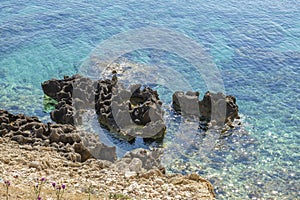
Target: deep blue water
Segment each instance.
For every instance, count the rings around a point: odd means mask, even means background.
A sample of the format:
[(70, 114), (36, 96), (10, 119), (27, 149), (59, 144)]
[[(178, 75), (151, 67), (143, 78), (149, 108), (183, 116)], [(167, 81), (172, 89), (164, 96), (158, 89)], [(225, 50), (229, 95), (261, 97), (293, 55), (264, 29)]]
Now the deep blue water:
[[(234, 130), (231, 136), (220, 141), (212, 148), (195, 128), (194, 122), (183, 122), (178, 126), (178, 119), (166, 111), (166, 120), (168, 124), (168, 131), (164, 144), (166, 151), (164, 160), (170, 171), (185, 173), (194, 171), (209, 179), (214, 185), (219, 199), (296, 199), (300, 194), (300, 170), (299, 166), (300, 154), (300, 95), (300, 2), (280, 0), (266, 1), (255, 0), (251, 1), (236, 0), (180, 1), (159, 2), (155, 1), (115, 1), (111, 2), (96, 0), (92, 2), (76, 0), (60, 1), (11, 1), (1, 0), (0, 5), (0, 108), (16, 113), (38, 116), (45, 121), (49, 120), (48, 114), (43, 112), (43, 93), (40, 86), (41, 82), (53, 78), (61, 78), (65, 75), (72, 75), (79, 71), (83, 63), (97, 46), (114, 35), (135, 29), (149, 26), (171, 30), (184, 35), (201, 45), (221, 73), (226, 93), (236, 96), (242, 118), (242, 126)], [(123, 56), (127, 62), (151, 66), (142, 68), (149, 71), (156, 67), (163, 69), (170, 69), (181, 74), (182, 79), (190, 84), (192, 89), (199, 91), (203, 94), (207, 89), (205, 83), (193, 65), (178, 55), (161, 49), (143, 49), (131, 52)], [(168, 109), (172, 88), (162, 81), (157, 88)], [(153, 70), (158, 82), (169, 76), (168, 71)], [(186, 86), (178, 79), (172, 87), (181, 88)], [(145, 75), (146, 80), (151, 79)]]

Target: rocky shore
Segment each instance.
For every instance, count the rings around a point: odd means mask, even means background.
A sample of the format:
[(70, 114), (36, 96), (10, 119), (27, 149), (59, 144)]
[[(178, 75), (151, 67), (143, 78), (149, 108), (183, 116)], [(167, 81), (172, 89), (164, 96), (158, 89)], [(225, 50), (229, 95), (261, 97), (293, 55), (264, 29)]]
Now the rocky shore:
[(52, 148), (38, 145), (34, 146), (26, 144), (22, 145), (6, 137), (0, 137), (0, 195), (0, 199), (5, 199), (5, 194), (4, 180), (8, 180), (12, 183), (9, 189), (9, 199), (13, 200), (18, 199), (22, 200), (27, 199), (34, 199), (34, 195), (33, 188), (36, 183), (36, 178), (46, 177), (46, 182), (41, 192), (42, 199), (55, 199), (55, 192), (50, 184), (53, 182), (65, 183), (66, 187), (64, 199), (75, 200), (89, 199), (182, 199), (214, 199), (213, 187), (208, 181), (195, 174), (185, 176), (178, 174), (162, 174), (160, 170), (154, 169), (138, 174), (125, 174), (125, 172), (119, 169), (120, 166), (109, 161), (90, 159), (84, 162), (74, 162), (61, 155), (58, 151)]
[[(213, 186), (206, 180), (195, 174), (185, 176), (178, 174), (165, 174), (164, 168), (160, 165), (159, 156), (159, 150), (155, 151), (150, 151), (142, 149), (136, 149), (126, 154), (123, 158), (116, 160), (115, 149), (112, 147), (108, 147), (95, 140), (94, 145), (85, 144), (83, 139), (90, 136), (89, 141), (93, 141), (91, 137), (88, 133), (78, 131), (72, 125), (44, 124), (39, 121), (36, 117), (29, 117), (22, 115), (14, 115), (1, 109), (0, 114), (1, 129), (0, 130), (0, 176), (1, 180), (9, 180), (12, 186), (10, 190), (14, 190), (9, 195), (10, 199), (33, 199), (32, 188), (34, 187), (37, 178), (45, 177), (47, 181), (41, 194), (42, 199), (54, 199), (55, 192), (51, 187), (51, 182), (59, 182), (67, 185), (65, 199), (88, 199), (89, 195), (92, 199), (214, 199)], [(96, 155), (100, 155), (101, 159), (95, 157), (91, 146), (97, 146)], [(1, 198), (5, 198), (5, 188), (4, 183), (0, 194)], [(101, 154), (101, 148), (105, 149)]]
[[(103, 144), (98, 136), (82, 130), (78, 127), (83, 124), (84, 113), (89, 110), (94, 110), (98, 117), (99, 125), (108, 130), (122, 140), (133, 141), (137, 136), (147, 140), (163, 140), (166, 128), (163, 118), (162, 102), (157, 92), (149, 87), (136, 84), (126, 88), (118, 81), (116, 74), (110, 79), (94, 81), (80, 75), (76, 75), (59, 80), (53, 79), (43, 82), (42, 87), (48, 101), (44, 106), (54, 106), (50, 111), (51, 118), (55, 123), (43, 123), (36, 117), (31, 117), (20, 114), (16, 115), (0, 109), (0, 166), (1, 172), (0, 181), (7, 180), (11, 181), (14, 192), (9, 194), (10, 199), (33, 199), (32, 190), (35, 181), (43, 177), (47, 179), (40, 197), (44, 199), (53, 199), (53, 189), (49, 183), (53, 182), (65, 183), (68, 187), (64, 199), (214, 199), (215, 195), (211, 183), (196, 174), (183, 175), (179, 174), (167, 174), (160, 161), (162, 149), (156, 149), (148, 150), (139, 148), (126, 153), (122, 158), (117, 159), (116, 147)], [(210, 128), (220, 129), (233, 127), (233, 121), (238, 118), (238, 108), (235, 97), (207, 92), (201, 101), (198, 100), (199, 92), (177, 92), (173, 93), (173, 110), (184, 117), (195, 117), (199, 119), (199, 129), (206, 130)], [(2, 189), (0, 195), (5, 197), (5, 190)], [(220, 136), (224, 133), (220, 130)]]

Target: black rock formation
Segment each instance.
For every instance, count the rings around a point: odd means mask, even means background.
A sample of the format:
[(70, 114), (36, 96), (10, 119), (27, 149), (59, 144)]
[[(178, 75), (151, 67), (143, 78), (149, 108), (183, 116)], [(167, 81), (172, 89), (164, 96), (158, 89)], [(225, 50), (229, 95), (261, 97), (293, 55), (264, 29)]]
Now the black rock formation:
[(95, 81), (83, 77), (79, 75), (75, 75), (71, 77), (65, 77), (61, 80), (52, 79), (43, 83), (42, 86), (44, 93), (48, 96), (58, 101), (54, 111), (51, 112), (51, 119), (57, 123), (66, 124), (80, 124), (82, 121), (81, 115), (85, 112), (86, 109), (95, 109), (98, 115), (99, 123), (113, 133), (117, 133), (119, 137), (131, 140), (138, 136), (144, 138), (161, 139), (164, 135), (166, 127), (163, 121), (163, 113), (161, 109), (162, 102), (159, 100), (159, 96), (157, 92), (148, 87), (142, 89), (141, 85), (134, 85), (127, 89), (120, 83), (119, 84), (116, 75), (113, 76), (111, 80), (110, 79)]
[(94, 105), (96, 82), (93, 81), (80, 75), (75, 75), (71, 77), (65, 76), (63, 80), (52, 79), (42, 83), (42, 88), (45, 94), (50, 97), (56, 100), (58, 103), (55, 108), (50, 114), (52, 120), (58, 123), (65, 124), (80, 124), (82, 119), (81, 120), (81, 115), (84, 110), (89, 108), (93, 108)]
[(183, 91), (178, 91), (173, 94), (173, 107), (175, 111), (185, 116), (195, 116), (199, 117), (199, 120), (206, 123), (211, 122), (215, 124), (220, 125), (226, 124), (231, 126), (234, 119), (239, 119), (238, 110), (238, 106), (236, 103), (236, 98), (233, 96), (226, 96), (222, 93), (216, 93), (206, 92), (202, 100), (200, 101), (198, 100), (199, 94), (198, 92), (186, 92), (186, 95)]

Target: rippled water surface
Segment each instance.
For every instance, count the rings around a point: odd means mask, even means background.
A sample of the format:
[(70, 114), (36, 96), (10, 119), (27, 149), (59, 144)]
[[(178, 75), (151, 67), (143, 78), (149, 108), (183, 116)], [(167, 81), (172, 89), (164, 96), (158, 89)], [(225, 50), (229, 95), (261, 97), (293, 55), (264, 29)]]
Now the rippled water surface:
[[(209, 55), (221, 74), (226, 93), (235, 95), (240, 109), (242, 125), (234, 129), (230, 137), (220, 139), (213, 133), (204, 135), (197, 130), (197, 123), (174, 115), (170, 110), (170, 98), (173, 91), (179, 88), (198, 90), (202, 95), (207, 89), (205, 82), (192, 64), (175, 53), (159, 49), (140, 49), (123, 55), (118, 61), (129, 66), (133, 63), (139, 66), (138, 73), (128, 75), (127, 80), (134, 82), (141, 80), (157, 89), (164, 102), (165, 114), (168, 130), (164, 143), (165, 153), (163, 160), (169, 171), (184, 173), (196, 172), (207, 178), (214, 184), (218, 199), (297, 199), (300, 195), (299, 165), (300, 155), (300, 95), (300, 1), (269, 0), (265, 1), (256, 0), (252, 1), (222, 0), (195, 1), (195, 0), (163, 2), (151, 1), (104, 1), (96, 0), (92, 2), (76, 0), (58, 1), (10, 1), (2, 0), (0, 4), (0, 108), (15, 113), (23, 113), (40, 117), (44, 121), (50, 121), (48, 114), (43, 112), (43, 93), (40, 86), (41, 82), (53, 78), (60, 78), (77, 73), (90, 53), (100, 44), (113, 35), (148, 26), (167, 29), (182, 34), (201, 45)], [(105, 142), (118, 145), (119, 153), (132, 148), (149, 146), (138, 140), (136, 144), (130, 145), (103, 136)], [(105, 135), (105, 131), (98, 127), (94, 118), (90, 123), (98, 133)]]

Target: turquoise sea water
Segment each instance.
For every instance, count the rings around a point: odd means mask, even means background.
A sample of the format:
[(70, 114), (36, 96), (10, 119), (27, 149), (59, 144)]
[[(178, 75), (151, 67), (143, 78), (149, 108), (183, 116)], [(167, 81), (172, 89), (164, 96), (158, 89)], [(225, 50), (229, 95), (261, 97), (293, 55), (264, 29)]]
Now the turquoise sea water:
[[(164, 161), (169, 171), (185, 173), (196, 172), (207, 178), (214, 184), (218, 199), (297, 199), (300, 195), (300, 169), (299, 165), (300, 155), (300, 94), (300, 2), (279, 0), (269, 1), (254, 0), (250, 1), (225, 0), (217, 1), (171, 1), (167, 2), (145, 1), (74, 1), (9, 1), (1, 0), (0, 5), (0, 108), (15, 113), (24, 113), (28, 115), (35, 115), (46, 121), (50, 120), (48, 114), (43, 112), (43, 94), (40, 83), (51, 78), (61, 78), (65, 75), (75, 74), (92, 50), (105, 40), (118, 33), (148, 26), (170, 29), (183, 34), (202, 45), (220, 71), (224, 84), (226, 93), (236, 96), (242, 118), (242, 126), (234, 130), (231, 136), (221, 140), (212, 148), (195, 128), (194, 122), (181, 122), (181, 129), (178, 129), (180, 118), (167, 111), (170, 100), (170, 90), (162, 85), (155, 86), (165, 102), (168, 130), (164, 143), (166, 150)], [(177, 55), (160, 50), (144, 49), (124, 55), (130, 62), (156, 67), (171, 67), (187, 79), (194, 90), (198, 90), (203, 94), (207, 89), (201, 77), (192, 70), (193, 66)], [(118, 142), (120, 149), (131, 149), (146, 144), (138, 143), (132, 146)]]

